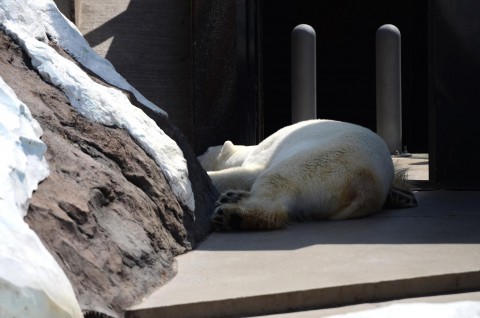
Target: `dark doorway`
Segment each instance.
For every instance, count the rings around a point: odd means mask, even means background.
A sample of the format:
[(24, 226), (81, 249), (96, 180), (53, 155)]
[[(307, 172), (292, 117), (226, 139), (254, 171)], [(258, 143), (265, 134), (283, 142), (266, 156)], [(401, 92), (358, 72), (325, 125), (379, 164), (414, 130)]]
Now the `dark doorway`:
[(279, 0), (263, 0), (261, 14), (263, 21), (263, 39), (261, 47), (263, 51), (263, 67), (264, 135), (268, 136), (280, 128), (291, 123), (290, 94), (290, 32), (296, 25), (304, 23), (309, 24), (316, 30), (317, 38), (317, 113), (319, 118), (334, 119), (356, 123), (375, 130), (376, 122), (375, 99), (375, 33), (380, 26), (387, 23), (396, 25), (400, 29), (402, 36), (403, 143), (410, 152), (428, 153), (428, 1), (424, 0), (321, 0), (299, 0), (295, 1)]

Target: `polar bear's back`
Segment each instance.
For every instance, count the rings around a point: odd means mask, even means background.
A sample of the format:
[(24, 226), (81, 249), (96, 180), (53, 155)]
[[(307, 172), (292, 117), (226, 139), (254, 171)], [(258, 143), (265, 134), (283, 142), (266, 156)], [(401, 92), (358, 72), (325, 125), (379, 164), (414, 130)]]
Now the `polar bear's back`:
[(281, 129), (260, 143), (256, 148), (245, 160), (244, 165), (253, 164), (258, 164), (264, 166), (268, 166), (284, 160), (299, 153), (308, 153), (321, 151), (327, 153), (331, 151), (337, 151), (344, 152), (346, 156), (368, 156), (377, 161), (385, 167), (385, 161), (391, 162), (390, 155), (387, 147), (383, 140), (369, 129), (354, 124), (330, 120), (311, 120), (301, 122)]

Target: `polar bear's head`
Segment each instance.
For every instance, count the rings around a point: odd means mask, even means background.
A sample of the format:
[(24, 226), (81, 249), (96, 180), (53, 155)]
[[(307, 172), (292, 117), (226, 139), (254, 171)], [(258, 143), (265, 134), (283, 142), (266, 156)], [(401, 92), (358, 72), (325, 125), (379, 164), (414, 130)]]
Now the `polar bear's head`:
[(226, 141), (223, 146), (215, 146), (211, 147), (202, 155), (198, 157), (198, 159), (203, 168), (207, 171), (216, 171), (234, 167), (238, 167), (242, 166), (249, 154), (254, 150), (256, 146), (251, 146), (235, 145), (230, 141)]
[(236, 146), (230, 141), (226, 141), (223, 146), (213, 146), (208, 148), (206, 152), (202, 155), (198, 157), (199, 162), (206, 171), (216, 171), (224, 169), (230, 167), (228, 163), (231, 156), (232, 157), (236, 151)]

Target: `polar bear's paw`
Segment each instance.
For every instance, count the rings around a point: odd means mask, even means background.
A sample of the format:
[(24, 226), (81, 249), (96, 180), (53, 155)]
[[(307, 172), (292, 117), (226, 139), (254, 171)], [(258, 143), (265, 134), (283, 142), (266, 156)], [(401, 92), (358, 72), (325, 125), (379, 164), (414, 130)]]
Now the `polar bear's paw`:
[(239, 190), (231, 190), (225, 192), (220, 195), (218, 200), (216, 201), (216, 205), (217, 207), (223, 204), (233, 203), (237, 203), (240, 201), (250, 197), (250, 192)]
[(288, 214), (286, 208), (281, 204), (277, 204), (269, 202), (265, 205), (263, 201), (257, 202), (248, 196), (235, 203), (227, 203), (219, 205), (215, 210), (211, 218), (212, 225), (214, 226), (215, 230), (223, 231), (242, 230), (270, 230), (279, 229), (285, 227), (289, 220)]
[(215, 229), (221, 231), (225, 231), (238, 230), (242, 229), (242, 224), (244, 220), (242, 216), (242, 210), (240, 207), (233, 204), (222, 204), (216, 208), (211, 218), (212, 223)]

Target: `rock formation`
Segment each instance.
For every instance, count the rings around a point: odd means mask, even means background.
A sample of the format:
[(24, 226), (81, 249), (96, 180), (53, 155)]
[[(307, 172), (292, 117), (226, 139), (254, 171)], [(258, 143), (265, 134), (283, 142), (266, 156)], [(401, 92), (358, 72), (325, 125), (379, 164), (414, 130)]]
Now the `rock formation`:
[[(114, 127), (108, 127), (90, 122), (76, 112), (62, 91), (44, 81), (32, 67), (28, 55), (4, 33), (0, 31), (0, 75), (26, 105), (44, 130), (43, 140), (48, 147), (46, 158), (50, 167), (50, 176), (40, 184), (31, 201), (26, 221), (39, 236), (68, 276), (74, 288), (82, 310), (102, 313), (114, 317), (122, 317), (122, 311), (174, 276), (175, 272), (174, 257), (191, 249), (208, 234), (210, 227), (209, 217), (216, 197), (216, 191), (180, 131), (170, 124), (167, 118), (156, 113), (136, 102), (132, 94), (126, 93), (134, 104), (154, 119), (161, 129), (179, 144), (187, 160), (189, 175), (195, 198), (195, 220), (187, 208), (181, 205), (173, 193), (160, 168), (130, 136), (127, 131)], [(89, 75), (99, 83), (107, 85), (93, 75)], [(68, 55), (57, 47), (61, 54)]]

